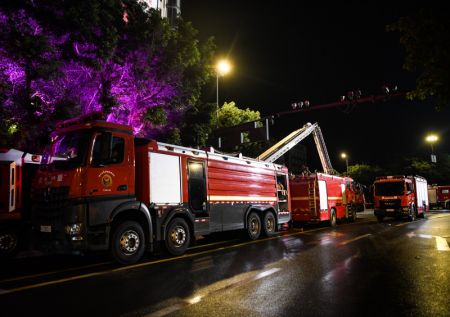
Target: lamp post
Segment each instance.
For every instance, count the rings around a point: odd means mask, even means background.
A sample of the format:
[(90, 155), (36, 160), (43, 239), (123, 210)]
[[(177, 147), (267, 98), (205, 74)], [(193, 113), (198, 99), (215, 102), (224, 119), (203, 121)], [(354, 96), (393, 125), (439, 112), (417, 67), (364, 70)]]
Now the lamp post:
[(346, 171), (348, 174), (348, 157), (346, 153), (341, 153), (341, 158), (345, 159), (346, 165)]
[(219, 77), (225, 75), (230, 72), (231, 68), (231, 67), (230, 63), (226, 60), (221, 60), (217, 63), (216, 68), (216, 128), (218, 128), (219, 118)]
[(436, 163), (436, 156), (434, 155), (434, 151), (433, 144), (439, 140), (439, 137), (437, 135), (433, 134), (430, 134), (424, 139), (430, 144), (431, 148), (431, 162)]

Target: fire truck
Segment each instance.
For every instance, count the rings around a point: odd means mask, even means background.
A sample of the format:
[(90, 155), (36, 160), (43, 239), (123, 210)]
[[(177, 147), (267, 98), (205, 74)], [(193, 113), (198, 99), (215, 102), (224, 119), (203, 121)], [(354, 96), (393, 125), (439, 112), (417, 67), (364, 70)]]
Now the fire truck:
[(31, 181), (41, 161), (41, 156), (23, 152), (15, 149), (0, 149), (0, 257), (11, 257), (17, 253), (20, 249), (26, 247), (30, 224), (31, 204), (30, 195)]
[(430, 208), (432, 207), (435, 208), (439, 208), (450, 209), (450, 186), (447, 185), (445, 186), (429, 185), (428, 189), (428, 193)]
[(162, 243), (171, 255), (182, 255), (198, 236), (229, 230), (245, 229), (250, 239), (258, 239), (261, 234), (271, 236), (284, 224), (290, 222), (290, 201), (288, 171), (284, 166), (258, 161), (239, 154), (235, 156), (217, 152), (212, 148), (202, 150), (158, 142), (133, 136), (133, 127), (102, 121), (99, 114), (92, 114), (65, 121), (59, 124), (52, 136), (53, 143), (48, 164), (41, 167), (33, 182), (33, 229), (36, 245), (44, 251), (63, 252), (80, 252), (100, 250), (109, 250), (113, 258), (120, 263), (127, 264), (137, 262), (146, 250), (153, 251)]
[(307, 137), (312, 134), (315, 142), (324, 173), (312, 173), (306, 172), (300, 175), (292, 175), (290, 182), (290, 191), (291, 197), (292, 219), (295, 222), (314, 222), (329, 221), (331, 226), (335, 226), (338, 219), (347, 219), (351, 221), (355, 221), (357, 217), (356, 211), (364, 208), (364, 200), (360, 198), (362, 192), (356, 189), (359, 185), (350, 178), (336, 176), (329, 157), (321, 130), (317, 123), (306, 123), (303, 127), (293, 132), (267, 150), (257, 158), (267, 162), (273, 162)]
[(377, 176), (374, 183), (374, 213), (380, 223), (383, 221), (384, 217), (389, 216), (399, 218), (407, 216), (410, 221), (414, 221), (418, 217), (425, 218), (425, 212), (429, 211), (429, 204), (427, 188), (427, 182), (425, 178), (418, 176), (406, 176), (399, 175), (395, 176)]

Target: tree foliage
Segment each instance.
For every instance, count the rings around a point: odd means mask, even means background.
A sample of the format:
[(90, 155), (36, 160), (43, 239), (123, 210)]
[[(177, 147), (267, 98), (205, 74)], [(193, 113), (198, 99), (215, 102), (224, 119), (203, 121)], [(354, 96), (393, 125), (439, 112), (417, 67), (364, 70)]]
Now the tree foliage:
[(365, 164), (358, 164), (354, 165), (350, 165), (346, 174), (358, 182), (364, 185), (368, 186), (372, 185), (377, 175), (378, 176), (385, 175), (386, 171), (378, 166), (373, 166)]
[[(244, 109), (239, 109), (236, 105), (234, 101), (228, 103), (226, 102), (219, 108), (218, 112), (218, 116), (214, 116), (211, 122), (213, 126), (218, 126), (219, 128), (230, 127), (238, 125), (247, 122), (254, 121), (260, 119), (260, 112), (252, 110), (248, 108)], [(218, 118), (218, 124), (216, 123)]]
[[(211, 63), (214, 47), (212, 39), (200, 44), (197, 32), (189, 22), (178, 19), (175, 26), (170, 25), (166, 19), (162, 19), (158, 12), (135, 0), (106, 0), (84, 1), (71, 0), (47, 1), (5, 1), (0, 7), (0, 114), (3, 124), (0, 130), (3, 142), (27, 150), (39, 150), (53, 126), (59, 120), (94, 111), (105, 112), (108, 121), (131, 125), (137, 135), (154, 138), (178, 138), (184, 116), (199, 107), (202, 87), (212, 75)], [(10, 135), (11, 127), (16, 127), (15, 138)]]
[(400, 18), (397, 22), (387, 26), (387, 31), (396, 31), (400, 33), (400, 42), (404, 47), (406, 51), (406, 57), (403, 67), (408, 71), (417, 73), (416, 88), (407, 95), (412, 99), (424, 100), (433, 96), (438, 107), (447, 106), (450, 102), (450, 15), (448, 10), (441, 10), (434, 8), (421, 10), (415, 15)]

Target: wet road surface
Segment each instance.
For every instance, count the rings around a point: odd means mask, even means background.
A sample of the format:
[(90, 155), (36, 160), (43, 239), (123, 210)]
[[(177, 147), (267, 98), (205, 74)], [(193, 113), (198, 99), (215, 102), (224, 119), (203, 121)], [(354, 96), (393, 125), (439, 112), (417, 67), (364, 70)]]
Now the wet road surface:
[(370, 212), (360, 213), (356, 223), (343, 223), (334, 228), (323, 226), (311, 226), (284, 231), (279, 236), (255, 241), (248, 241), (236, 234), (229, 234), (218, 239), (203, 239), (184, 256), (174, 258), (162, 255), (148, 256), (136, 265), (121, 267), (111, 262), (107, 256), (24, 257), (3, 263), (0, 275), (0, 307), (4, 316), (42, 315), (47, 316), (296, 316), (349, 316), (370, 315), (425, 316), (450, 316), (450, 212), (431, 212), (427, 219), (411, 222), (388, 219), (379, 224)]

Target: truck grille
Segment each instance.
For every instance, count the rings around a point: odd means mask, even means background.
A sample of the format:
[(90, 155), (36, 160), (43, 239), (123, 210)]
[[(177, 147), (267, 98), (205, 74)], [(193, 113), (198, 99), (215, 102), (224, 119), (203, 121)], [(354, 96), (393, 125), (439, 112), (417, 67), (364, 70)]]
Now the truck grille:
[(35, 205), (38, 210), (50, 210), (59, 209), (64, 207), (68, 205), (69, 187), (56, 187), (52, 188), (45, 188), (37, 190), (33, 193), (33, 198)]
[(384, 200), (380, 201), (380, 207), (383, 208), (397, 208), (401, 207), (401, 200), (399, 199), (392, 199), (390, 200)]

